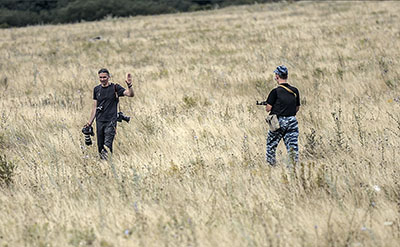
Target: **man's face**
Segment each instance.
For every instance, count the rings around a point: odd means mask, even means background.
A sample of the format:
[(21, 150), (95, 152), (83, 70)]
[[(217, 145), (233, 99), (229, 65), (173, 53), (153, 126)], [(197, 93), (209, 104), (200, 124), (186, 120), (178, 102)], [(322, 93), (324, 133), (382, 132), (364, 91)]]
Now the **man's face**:
[(99, 79), (102, 84), (107, 84), (107, 83), (109, 79), (109, 75), (106, 73), (100, 73), (99, 75)]

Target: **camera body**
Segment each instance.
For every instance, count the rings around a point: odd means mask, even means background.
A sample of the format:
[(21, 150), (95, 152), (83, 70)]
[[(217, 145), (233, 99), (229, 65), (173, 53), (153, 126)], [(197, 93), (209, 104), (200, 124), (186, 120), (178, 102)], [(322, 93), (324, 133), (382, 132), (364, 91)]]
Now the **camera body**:
[(93, 144), (92, 143), (91, 136), (95, 136), (94, 135), (93, 127), (91, 126), (85, 126), (84, 128), (83, 126), (82, 132), (85, 136), (85, 144), (89, 146)]
[(128, 124), (130, 120), (130, 117), (123, 114), (123, 112), (118, 112), (117, 117), (117, 121), (119, 122), (126, 121)]

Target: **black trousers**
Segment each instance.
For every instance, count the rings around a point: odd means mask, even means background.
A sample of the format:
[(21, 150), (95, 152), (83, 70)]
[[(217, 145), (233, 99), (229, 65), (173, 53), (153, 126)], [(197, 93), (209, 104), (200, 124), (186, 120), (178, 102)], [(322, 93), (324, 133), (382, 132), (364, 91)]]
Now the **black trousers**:
[(96, 121), (96, 129), (97, 137), (98, 151), (100, 154), (105, 151), (104, 146), (106, 146), (112, 153), (112, 147), (113, 143), (116, 133), (116, 128), (117, 124), (116, 121), (110, 121), (104, 122), (100, 121)]

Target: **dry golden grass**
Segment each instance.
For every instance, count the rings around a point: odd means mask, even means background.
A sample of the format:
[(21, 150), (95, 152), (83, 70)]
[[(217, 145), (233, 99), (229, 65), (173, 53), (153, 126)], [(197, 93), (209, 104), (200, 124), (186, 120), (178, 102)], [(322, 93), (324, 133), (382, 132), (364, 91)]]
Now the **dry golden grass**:
[[(100, 22), (0, 30), (0, 69), (1, 113), (0, 146), (1, 150), (0, 189), (0, 246), (305, 246), (396, 246), (400, 241), (400, 170), (399, 166), (400, 134), (400, 4), (394, 2), (337, 2), (319, 3), (310, 1), (290, 4), (279, 3), (238, 7), (205, 12), (105, 20)], [(254, 105), (256, 100), (263, 100), (274, 86), (272, 71), (279, 64), (288, 65), (290, 83), (298, 87), (301, 94), (302, 106), (298, 116), (300, 127), (300, 163), (289, 169), (283, 143), (278, 148), (279, 167), (270, 169), (264, 160), (267, 129), (264, 122), (265, 109)], [(98, 160), (95, 146), (85, 147), (81, 127), (89, 119), (93, 87), (98, 84), (97, 69), (107, 67), (113, 75), (113, 81), (122, 83), (126, 72), (134, 74), (136, 97), (120, 100), (121, 109), (132, 118), (131, 123), (119, 124), (114, 155), (109, 163)], [(91, 39), (101, 35), (100, 41)]]

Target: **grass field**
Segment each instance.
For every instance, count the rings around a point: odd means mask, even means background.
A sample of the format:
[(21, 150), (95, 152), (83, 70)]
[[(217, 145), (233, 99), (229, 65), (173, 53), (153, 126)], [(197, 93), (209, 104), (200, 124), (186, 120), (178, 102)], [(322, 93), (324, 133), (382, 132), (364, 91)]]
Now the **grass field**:
[[(397, 246), (400, 240), (400, 4), (394, 1), (374, 2), (312, 2), (282, 3), (236, 7), (204, 12), (129, 18), (109, 18), (100, 22), (85, 22), (71, 25), (41, 26), (0, 30), (0, 95), (0, 246), (351, 246)], [(283, 143), (277, 148), (278, 167), (272, 168), (265, 163), (265, 141), (268, 129), (265, 123), (265, 108), (255, 105), (256, 100), (264, 100), (275, 85), (272, 71), (281, 63), (289, 67), (289, 82), (300, 90), (302, 106), (297, 116), (300, 128), (300, 163), (290, 166)], [(126, 71), (133, 73), (135, 97), (120, 99), (121, 110), (132, 117), (130, 123), (119, 124), (112, 160), (107, 162), (99, 161), (95, 146), (85, 146), (81, 128), (88, 121), (92, 104), (92, 89), (98, 84), (97, 71), (104, 66), (112, 72), (112, 80), (123, 85)]]

